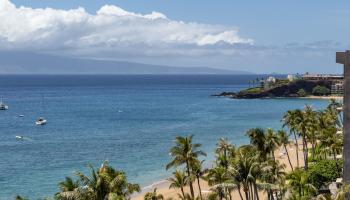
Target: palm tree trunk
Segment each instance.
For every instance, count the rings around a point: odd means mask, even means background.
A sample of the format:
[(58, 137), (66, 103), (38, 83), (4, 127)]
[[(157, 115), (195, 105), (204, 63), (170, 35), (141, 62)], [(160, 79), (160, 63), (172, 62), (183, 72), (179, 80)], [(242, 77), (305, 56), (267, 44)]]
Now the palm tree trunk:
[(184, 199), (185, 199), (185, 195), (183, 187), (181, 187), (181, 192)]
[(254, 196), (253, 192), (252, 183), (249, 183), (249, 188), (251, 199), (252, 200), (254, 200)]
[(284, 146), (287, 156), (292, 172), (293, 170), (293, 168), (290, 158), (286, 145), (284, 143)]
[(202, 195), (202, 193), (200, 183), (199, 177), (197, 177), (197, 182), (199, 190), (200, 198), (202, 200), (203, 200)]
[(225, 165), (225, 169), (227, 170), (228, 169), (228, 165), (227, 154), (226, 149), (224, 149), (224, 153)]
[(297, 137), (295, 131), (293, 131), (293, 133), (295, 141), (296, 154), (297, 162), (297, 166), (299, 169), (299, 159), (298, 146), (298, 142)]
[(249, 200), (249, 188), (244, 188), (244, 192), (246, 197), (246, 200)]
[(241, 188), (239, 184), (238, 187), (238, 192), (240, 196), (241, 200), (244, 200), (242, 195), (241, 192)]
[(277, 200), (278, 198), (278, 193), (279, 192), (275, 191), (275, 196)]
[(259, 196), (256, 183), (254, 183), (254, 187), (256, 198), (258, 200), (259, 200)]
[(304, 169), (307, 170), (308, 170), (308, 153), (307, 140), (305, 135), (303, 135), (303, 142), (304, 158)]
[(314, 161), (315, 155), (315, 151), (316, 145), (314, 141), (312, 144), (312, 157)]
[[(189, 185), (192, 199), (194, 199), (194, 191), (192, 182), (190, 179)], [(191, 177), (190, 168), (189, 163), (190, 162), (186, 161), (187, 172), (189, 179)]]

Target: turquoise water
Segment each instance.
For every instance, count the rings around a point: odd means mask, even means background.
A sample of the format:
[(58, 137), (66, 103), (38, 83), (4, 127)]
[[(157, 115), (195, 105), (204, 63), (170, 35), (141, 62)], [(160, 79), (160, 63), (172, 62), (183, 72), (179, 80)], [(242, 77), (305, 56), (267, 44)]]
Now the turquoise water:
[[(194, 141), (203, 144), (203, 150), (208, 153), (207, 164), (213, 159), (213, 151), (218, 138), (227, 137), (235, 144), (240, 145), (248, 142), (244, 132), (251, 127), (262, 127), (281, 128), (280, 120), (284, 112), (289, 109), (303, 108), (305, 104), (310, 104), (316, 108), (323, 108), (329, 103), (325, 100), (292, 99), (236, 100), (209, 96), (224, 91), (236, 91), (247, 87), (248, 80), (256, 79), (256, 75), (245, 76), (149, 76), (0, 76), (0, 92), (11, 109), (0, 112), (0, 199), (9, 199), (19, 194), (32, 198), (51, 196), (58, 190), (57, 183), (66, 177), (73, 175), (76, 170), (87, 172), (86, 165), (90, 163), (97, 167), (106, 159), (114, 166), (127, 172), (129, 179), (144, 186), (167, 177), (172, 172), (164, 170), (169, 158), (168, 151), (177, 135), (195, 134)], [(39, 115), (49, 120), (46, 126), (35, 126), (34, 122)], [(26, 140), (20, 141), (15, 139), (15, 135), (23, 135)]]

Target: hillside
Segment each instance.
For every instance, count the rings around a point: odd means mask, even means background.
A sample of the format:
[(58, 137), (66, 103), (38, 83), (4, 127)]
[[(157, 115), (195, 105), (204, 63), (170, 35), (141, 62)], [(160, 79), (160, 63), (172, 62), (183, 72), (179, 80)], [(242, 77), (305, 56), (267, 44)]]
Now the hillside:
[(106, 60), (87, 59), (66, 57), (42, 54), (23, 52), (16, 52), (0, 51), (0, 74), (96, 74), (170, 74), (252, 74), (244, 71), (239, 71), (210, 68), (208, 67), (182, 67), (168, 66), (144, 64), (131, 62)]

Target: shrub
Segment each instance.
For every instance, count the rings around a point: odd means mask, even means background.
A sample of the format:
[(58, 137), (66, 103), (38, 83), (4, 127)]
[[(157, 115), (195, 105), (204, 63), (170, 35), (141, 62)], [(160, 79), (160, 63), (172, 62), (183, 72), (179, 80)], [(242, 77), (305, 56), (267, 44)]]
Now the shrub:
[(335, 181), (338, 177), (339, 175), (337, 170), (336, 163), (334, 160), (321, 160), (311, 167), (310, 168), (308, 174), (309, 172), (309, 179), (310, 183), (319, 189), (322, 185)]
[(299, 89), (297, 93), (299, 97), (305, 97), (307, 94), (305, 90), (301, 88), (302, 89)]
[(313, 95), (320, 96), (329, 95), (330, 93), (330, 89), (326, 88), (328, 87), (318, 85), (317, 86), (313, 88), (312, 93)]

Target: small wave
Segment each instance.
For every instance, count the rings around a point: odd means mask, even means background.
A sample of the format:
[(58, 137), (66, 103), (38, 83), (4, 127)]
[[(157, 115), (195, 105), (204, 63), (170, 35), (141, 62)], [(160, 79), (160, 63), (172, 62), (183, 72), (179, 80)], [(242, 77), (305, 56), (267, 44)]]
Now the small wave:
[(155, 187), (156, 186), (160, 186), (168, 182), (167, 180), (163, 180), (155, 182), (150, 185), (143, 187), (142, 190), (149, 190)]

